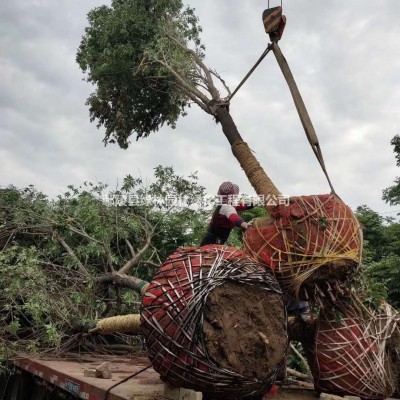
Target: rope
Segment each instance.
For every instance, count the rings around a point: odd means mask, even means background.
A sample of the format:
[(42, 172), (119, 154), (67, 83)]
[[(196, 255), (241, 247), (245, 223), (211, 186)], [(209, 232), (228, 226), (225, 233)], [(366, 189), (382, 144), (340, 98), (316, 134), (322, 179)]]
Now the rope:
[(343, 278), (359, 265), (362, 246), (362, 236), (359, 228), (359, 224), (350, 208), (334, 195), (306, 196), (292, 198), (290, 207), (282, 206), (272, 210), (271, 219), (256, 219), (251, 228), (246, 231), (243, 243), (245, 252), (253, 258), (269, 265), (275, 276), (284, 288), (298, 294), (301, 287), (306, 281), (310, 283), (321, 278), (318, 270), (325, 266), (329, 268), (325, 272), (324, 281), (343, 275)]
[[(229, 398), (240, 398), (244, 395), (264, 393), (275, 379), (280, 365), (274, 365), (262, 372), (262, 377), (248, 377), (241, 374), (235, 369), (231, 369), (215, 360), (203, 332), (205, 320), (205, 310), (208, 297), (213, 290), (228, 282), (234, 282), (259, 288), (260, 292), (266, 292), (279, 296), (281, 292), (279, 285), (271, 275), (265, 272), (260, 265), (235, 248), (215, 245), (198, 248), (180, 248), (164, 262), (144, 297), (142, 308), (142, 330), (146, 339), (148, 355), (156, 371), (173, 385), (190, 387), (214, 395), (233, 396)], [(273, 349), (276, 357), (284, 356), (286, 346)], [(264, 344), (262, 340), (253, 346)], [(284, 331), (287, 326), (284, 321)]]
[(108, 388), (105, 394), (104, 400), (108, 400), (109, 395), (111, 390), (116, 387), (134, 377), (140, 374), (145, 371), (151, 367), (151, 364), (132, 374)]
[(242, 80), (236, 88), (228, 98), (226, 102), (226, 103), (230, 103), (229, 102), (239, 90), (247, 80), (252, 74), (258, 66), (263, 60), (266, 56), (271, 50), (272, 49), (270, 44), (269, 44), (260, 57), (254, 65)]
[(358, 396), (362, 398), (373, 399), (391, 397), (395, 388), (397, 378), (394, 374), (391, 367), (392, 362), (389, 350), (394, 333), (398, 334), (398, 329), (399, 314), (386, 303), (383, 303), (380, 310), (376, 313), (371, 310), (368, 314), (357, 312), (353, 307), (345, 306), (346, 310), (339, 321), (335, 315), (322, 315), (318, 323), (314, 355), (316, 359), (313, 372), (317, 390), (340, 394), (346, 393)]
[(96, 327), (88, 331), (89, 334), (98, 333), (102, 335), (110, 334), (115, 333), (127, 333), (140, 334), (140, 314), (127, 314), (129, 315), (117, 316), (102, 319), (98, 321)]
[(259, 195), (270, 196), (277, 201), (281, 193), (268, 176), (255, 157), (251, 157), (251, 150), (247, 144), (243, 141), (236, 141), (231, 148), (233, 154), (239, 161), (242, 168), (246, 174), (256, 191)]

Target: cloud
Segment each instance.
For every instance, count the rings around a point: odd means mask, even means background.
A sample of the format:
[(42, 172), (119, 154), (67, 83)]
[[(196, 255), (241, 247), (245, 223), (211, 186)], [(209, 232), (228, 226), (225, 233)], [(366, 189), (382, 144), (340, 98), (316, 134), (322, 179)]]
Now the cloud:
[[(99, 0), (80, 1), (76, 0), (36, 0), (29, 2), (17, 0), (0, 5), (0, 65), (2, 76), (0, 83), (0, 154), (3, 166), (0, 171), (0, 185), (25, 186), (32, 183), (52, 196), (62, 193), (68, 183), (79, 184), (86, 180), (100, 180), (113, 186), (127, 174), (139, 174), (151, 178), (155, 165), (173, 165), (178, 173), (183, 174), (198, 171), (200, 182), (213, 194), (222, 180), (236, 181), (244, 192), (253, 192), (244, 174), (231, 152), (220, 126), (201, 110), (193, 108), (187, 117), (179, 121), (176, 130), (165, 127), (150, 137), (132, 144), (128, 150), (102, 144), (103, 132), (90, 123), (85, 100), (93, 88), (84, 81), (75, 60), (75, 54), (86, 25), (86, 14), (91, 8), (105, 4)], [(397, 44), (400, 30), (397, 20), (400, 10), (400, 3), (396, 0), (386, 0), (384, 7), (370, 0), (323, 2), (315, 0), (284, 3), (288, 24), (281, 44), (303, 96), (320, 139), (327, 167), (338, 193), (354, 208), (363, 203), (379, 211), (392, 211), (381, 199), (381, 190), (390, 185), (398, 173), (389, 140), (398, 132), (398, 108), (400, 93), (400, 48)], [(287, 194), (327, 193), (329, 188), (305, 137), (288, 89), (273, 57), (270, 53), (231, 102), (231, 113), (242, 135), (281, 191)], [(204, 29), (203, 38), (207, 48), (206, 63), (220, 73), (233, 90), (266, 47), (269, 39), (263, 30), (261, 15), (267, 3), (263, 0), (245, 2), (237, 0), (190, 0), (189, 4), (195, 8)]]

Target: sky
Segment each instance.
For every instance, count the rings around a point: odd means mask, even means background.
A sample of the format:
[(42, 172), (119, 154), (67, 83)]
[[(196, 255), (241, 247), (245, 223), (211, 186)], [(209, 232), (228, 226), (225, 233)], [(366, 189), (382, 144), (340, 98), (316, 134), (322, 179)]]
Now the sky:
[[(219, 125), (207, 114), (193, 105), (186, 117), (179, 120), (175, 130), (166, 127), (137, 143), (134, 139), (126, 151), (113, 144), (103, 145), (104, 129), (89, 121), (89, 113), (84, 101), (95, 88), (83, 80), (83, 75), (75, 61), (76, 52), (87, 23), (86, 13), (94, 7), (110, 3), (106, 0), (15, 0), (0, 2), (0, 187), (11, 185), (24, 187), (30, 184), (52, 197), (62, 194), (69, 184), (79, 185), (85, 181), (101, 181), (115, 188), (127, 174), (151, 180), (156, 165), (173, 166), (178, 174), (185, 175), (197, 171), (200, 183), (211, 194), (215, 194), (220, 183), (229, 180), (238, 184), (242, 192), (255, 193), (232, 153)], [(287, 24), (280, 46), (291, 68), (318, 135), (328, 171), (337, 193), (352, 208), (365, 204), (386, 216), (393, 215), (400, 207), (390, 207), (381, 200), (382, 190), (390, 185), (399, 174), (390, 142), (392, 137), (399, 133), (400, 77), (400, 2), (396, 0), (285, 0), (283, 5)], [(306, 138), (287, 86), (271, 52), (232, 101), (230, 111), (239, 131), (279, 190), (289, 196), (328, 193), (329, 187)], [(206, 47), (206, 64), (219, 72), (231, 89), (235, 88), (269, 43), (260, 18), (268, 0), (190, 0), (185, 3), (195, 8), (203, 30), (202, 39)], [(279, 5), (278, 1), (270, 0), (271, 6)]]

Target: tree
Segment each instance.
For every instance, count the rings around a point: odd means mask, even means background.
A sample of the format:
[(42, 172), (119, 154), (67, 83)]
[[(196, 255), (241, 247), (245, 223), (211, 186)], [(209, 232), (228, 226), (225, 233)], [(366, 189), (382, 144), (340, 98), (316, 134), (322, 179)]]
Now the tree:
[(364, 250), (361, 274), (358, 278), (358, 283), (367, 294), (366, 298), (378, 303), (383, 298), (387, 298), (391, 305), (397, 308), (400, 307), (400, 233), (400, 224), (391, 218), (385, 218), (364, 205), (357, 208), (356, 215), (363, 226), (364, 236)]
[[(98, 127), (105, 126), (104, 144), (116, 142), (123, 148), (128, 148), (130, 135), (135, 134), (137, 139), (144, 137), (156, 131), (165, 123), (174, 127), (179, 116), (183, 116), (187, 107), (194, 103), (221, 124), (223, 132), (231, 145), (231, 149), (257, 193), (263, 195), (280, 195), (278, 190), (261, 167), (248, 146), (243, 140), (229, 112), (229, 89), (218, 73), (211, 70), (204, 63), (204, 48), (199, 37), (201, 30), (193, 9), (183, 7), (181, 0), (113, 0), (110, 7), (104, 6), (91, 10), (88, 15), (89, 25), (86, 29), (77, 53), (77, 61), (87, 80), (95, 85), (96, 89), (86, 101), (89, 106), (91, 121), (97, 120)], [(222, 97), (214, 81), (225, 88), (227, 95)]]
[(179, 245), (196, 245), (201, 238), (200, 226), (206, 227), (204, 222), (208, 215), (198, 200), (204, 196), (204, 188), (199, 185), (196, 173), (186, 177), (178, 176), (172, 168), (158, 166), (155, 170), (155, 179), (148, 185), (144, 184), (141, 178), (126, 177), (121, 188), (110, 192), (104, 184), (86, 182), (80, 187), (69, 186), (67, 191), (55, 200), (51, 200), (31, 186), (24, 189), (12, 187), (0, 190), (0, 301), (2, 305), (0, 312), (0, 357), (6, 350), (31, 349), (38, 346), (53, 347), (58, 351), (67, 350), (81, 339), (82, 326), (99, 318), (138, 311), (136, 303), (138, 298), (132, 289), (140, 290), (143, 280), (150, 279), (169, 251), (175, 250)]
[(385, 252), (388, 241), (386, 235), (386, 228), (384, 224), (388, 220), (386, 220), (376, 212), (365, 205), (357, 207), (355, 214), (357, 218), (362, 225), (363, 226), (364, 246), (368, 248), (368, 257), (375, 261), (380, 260)]
[[(397, 177), (394, 182), (395, 184), (383, 190), (383, 195), (382, 197), (385, 202), (391, 205), (396, 205), (400, 204), (400, 177)], [(396, 135), (391, 141), (391, 143), (394, 148), (393, 150), (395, 154), (396, 160), (396, 165), (400, 168), (400, 136)]]

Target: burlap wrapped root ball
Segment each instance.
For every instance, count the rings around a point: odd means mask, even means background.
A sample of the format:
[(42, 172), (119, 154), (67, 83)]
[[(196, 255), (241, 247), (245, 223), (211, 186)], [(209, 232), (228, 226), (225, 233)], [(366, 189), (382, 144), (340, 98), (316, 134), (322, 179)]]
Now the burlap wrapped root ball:
[(393, 396), (399, 376), (399, 353), (400, 349), (399, 336), (399, 314), (386, 303), (383, 303), (379, 311), (371, 311), (367, 312), (348, 306), (341, 313), (324, 310), (316, 322), (315, 336), (313, 341), (303, 345), (305, 349), (314, 380), (316, 390), (341, 395), (353, 395), (367, 399), (382, 399)]
[(289, 204), (269, 207), (269, 217), (256, 219), (251, 228), (247, 229), (244, 238), (244, 251), (255, 259), (265, 263), (269, 266), (284, 289), (288, 290), (297, 295), (301, 294), (300, 287), (309, 285), (311, 291), (318, 292), (320, 283), (344, 281), (353, 275), (359, 264), (362, 247), (362, 234), (359, 223), (350, 208), (334, 195), (315, 195), (311, 196), (292, 197)]
[(272, 274), (236, 248), (217, 245), (210, 245), (199, 248), (180, 248), (163, 263), (144, 295), (141, 314), (142, 330), (146, 340), (148, 354), (154, 368), (165, 379), (174, 385), (194, 389), (217, 398), (233, 399), (258, 398), (270, 388), (284, 360), (287, 345), (286, 318), (281, 289)]

